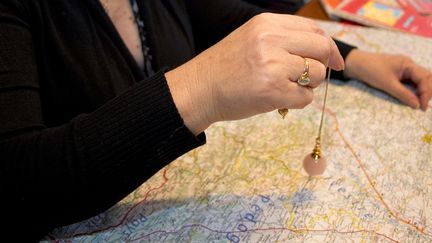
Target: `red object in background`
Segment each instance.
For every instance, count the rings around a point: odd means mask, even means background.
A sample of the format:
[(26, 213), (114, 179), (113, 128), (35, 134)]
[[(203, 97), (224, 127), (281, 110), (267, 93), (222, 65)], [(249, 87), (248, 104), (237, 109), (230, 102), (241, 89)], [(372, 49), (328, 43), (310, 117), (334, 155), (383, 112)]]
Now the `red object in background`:
[(400, 31), (426, 37), (432, 38), (432, 15), (424, 14), (429, 11), (425, 6), (422, 11), (418, 11), (416, 7), (412, 4), (413, 2), (426, 4), (430, 4), (432, 11), (432, 0), (349, 0), (320, 0), (327, 13), (334, 19), (345, 20), (367, 26), (371, 26), (378, 27)]
[(336, 13), (343, 18), (367, 25), (401, 31), (425, 37), (432, 37), (432, 16), (421, 14), (409, 7), (405, 7), (401, 4), (399, 2), (386, 0), (384, 1), (370, 0), (349, 0), (340, 5), (336, 11)]
[(419, 14), (427, 16), (428, 15), (432, 15), (432, 0), (399, 0), (400, 5), (404, 8), (408, 8), (413, 10), (414, 11), (419, 13)]

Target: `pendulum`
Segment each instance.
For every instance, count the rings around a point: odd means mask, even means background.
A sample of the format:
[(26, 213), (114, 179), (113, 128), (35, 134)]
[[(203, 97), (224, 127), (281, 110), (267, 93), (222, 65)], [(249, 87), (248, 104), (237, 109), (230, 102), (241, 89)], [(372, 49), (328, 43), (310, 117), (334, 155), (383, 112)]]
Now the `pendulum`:
[(315, 146), (311, 154), (308, 154), (303, 161), (303, 165), (304, 169), (308, 174), (310, 176), (314, 176), (323, 174), (325, 170), (327, 165), (325, 157), (322, 155), (321, 150), (321, 136), (325, 111), (327, 96), (328, 86), (330, 75), (331, 70), (332, 69), (328, 68), (328, 72), (326, 80), (325, 92), (320, 123), (318, 135)]
[[(325, 87), (325, 91), (323, 104), (320, 123), (318, 134), (315, 146), (311, 154), (308, 154), (303, 161), (303, 166), (305, 171), (307, 172), (309, 176), (314, 176), (323, 174), (327, 166), (326, 160), (321, 151), (321, 137), (324, 117), (327, 98), (329, 80), (330, 78), (331, 69), (328, 68), (327, 76), (325, 82), (326, 82)], [(282, 108), (277, 110), (283, 119), (288, 113), (288, 108)], [(304, 76), (305, 74), (306, 78), (308, 74), (308, 64), (306, 61), (306, 67)], [(300, 85), (304, 85), (303, 84), (299, 82)], [(303, 78), (303, 73), (302, 76)]]
[(312, 153), (307, 155), (303, 161), (303, 165), (304, 169), (308, 174), (308, 175), (313, 176), (322, 174), (325, 170), (327, 165), (326, 160), (321, 153), (320, 143), (320, 139), (318, 138), (317, 137), (315, 148), (314, 148)]

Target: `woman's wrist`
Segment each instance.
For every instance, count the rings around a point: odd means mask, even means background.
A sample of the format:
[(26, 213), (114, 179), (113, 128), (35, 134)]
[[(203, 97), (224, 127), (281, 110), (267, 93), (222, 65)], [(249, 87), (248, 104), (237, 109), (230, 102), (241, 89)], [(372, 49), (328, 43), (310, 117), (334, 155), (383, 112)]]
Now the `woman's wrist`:
[(366, 59), (365, 61), (365, 52), (358, 49), (354, 49), (349, 52), (345, 59), (345, 63), (344, 76), (349, 79), (357, 79), (355, 80), (361, 79), (361, 71), (362, 73), (361, 67), (361, 63), (367, 61)]
[(209, 118), (208, 105), (210, 98), (206, 87), (198, 76), (197, 64), (193, 61), (190, 61), (185, 64), (177, 68), (170, 71), (165, 74), (170, 91), (178, 111), (184, 122), (184, 123), (193, 134), (197, 135), (209, 127), (212, 122)]

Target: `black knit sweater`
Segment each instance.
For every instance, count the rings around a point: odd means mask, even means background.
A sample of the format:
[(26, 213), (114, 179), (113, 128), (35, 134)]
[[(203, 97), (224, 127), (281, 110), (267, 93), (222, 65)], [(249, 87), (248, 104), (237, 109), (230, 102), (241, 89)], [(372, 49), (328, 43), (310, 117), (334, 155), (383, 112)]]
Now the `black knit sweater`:
[[(160, 71), (151, 77), (145, 77), (120, 37), (98, 0), (2, 0), (0, 4), (0, 207), (2, 211), (2, 221), (8, 226), (0, 228), (2, 239), (12, 238), (18, 241), (40, 239), (53, 228), (82, 220), (102, 212), (120, 200), (172, 160), (205, 142), (204, 134), (196, 137), (186, 128), (174, 104), (163, 73), (187, 61), (199, 51), (218, 40), (262, 10), (239, 1), (229, 0), (139, 0), (140, 10), (146, 26), (147, 38), (155, 69)], [(350, 47), (345, 47), (344, 56), (348, 53)]]

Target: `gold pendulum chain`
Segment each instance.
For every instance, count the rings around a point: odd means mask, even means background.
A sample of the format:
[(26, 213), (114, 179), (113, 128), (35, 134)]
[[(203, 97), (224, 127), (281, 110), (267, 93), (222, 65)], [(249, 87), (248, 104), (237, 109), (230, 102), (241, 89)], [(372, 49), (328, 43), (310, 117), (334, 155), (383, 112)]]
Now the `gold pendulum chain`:
[(329, 81), (331, 72), (331, 68), (328, 68), (328, 71), (326, 79), (325, 90), (323, 105), (322, 110), (320, 123), (319, 128), (318, 135), (316, 139), (316, 143), (312, 153), (312, 157), (316, 160), (318, 160), (321, 156), (321, 139), (323, 124), (325, 112), (326, 107)]

